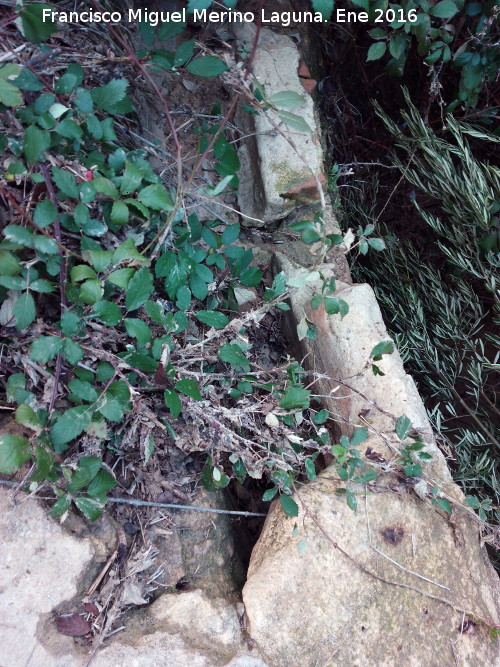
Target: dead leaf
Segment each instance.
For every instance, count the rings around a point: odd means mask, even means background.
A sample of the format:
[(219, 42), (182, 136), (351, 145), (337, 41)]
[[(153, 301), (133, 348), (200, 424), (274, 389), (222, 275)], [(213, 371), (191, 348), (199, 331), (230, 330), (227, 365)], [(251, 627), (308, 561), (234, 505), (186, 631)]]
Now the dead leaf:
[(56, 618), (56, 627), (59, 633), (69, 636), (77, 637), (86, 635), (91, 632), (91, 626), (83, 617), (78, 614), (72, 614), (70, 615), (60, 616)]

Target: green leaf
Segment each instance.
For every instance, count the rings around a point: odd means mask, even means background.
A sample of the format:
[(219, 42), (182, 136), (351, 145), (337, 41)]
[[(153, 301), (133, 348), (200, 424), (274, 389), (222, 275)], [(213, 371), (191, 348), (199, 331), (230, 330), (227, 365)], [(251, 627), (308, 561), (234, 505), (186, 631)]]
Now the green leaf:
[(262, 499), (264, 502), (268, 502), (272, 500), (276, 495), (278, 493), (278, 489), (279, 488), (275, 487), (274, 488), (268, 489), (263, 493)]
[(153, 291), (153, 275), (147, 268), (140, 268), (130, 280), (127, 290), (126, 299), (126, 305), (127, 311), (134, 311), (146, 302)]
[(476, 496), (468, 495), (465, 499), (466, 504), (470, 507), (474, 509), (478, 509), (480, 506), (480, 501)]
[(50, 513), (53, 518), (58, 518), (65, 514), (69, 510), (71, 503), (71, 498), (68, 493), (58, 499), (54, 504), (51, 509)]
[(112, 199), (118, 199), (119, 195), (118, 191), (116, 187), (112, 181), (106, 178), (102, 177), (96, 177), (90, 183), (93, 187), (96, 193), (100, 193)]
[(36, 315), (35, 304), (32, 296), (29, 292), (25, 292), (15, 303), (13, 307), (13, 313), (15, 317), (15, 325), (18, 330), (26, 329), (34, 320)]
[(1, 77), (2, 71), (0, 68), (0, 103), (8, 107), (17, 107), (23, 105), (23, 98), (21, 93), (19, 89), (11, 83), (5, 79)]
[(444, 19), (448, 19), (452, 17), (457, 14), (459, 10), (455, 2), (451, 0), (442, 0), (429, 9), (429, 14), (436, 17)]
[(410, 465), (405, 465), (403, 468), (404, 472), (407, 477), (411, 477), (420, 476), (422, 473), (422, 466), (419, 464), (408, 464)]
[(17, 409), (15, 415), (15, 419), (16, 423), (20, 424), (35, 431), (40, 431), (40, 421), (33, 409), (29, 406), (25, 404), (21, 404)]
[(21, 266), (18, 260), (14, 255), (7, 251), (0, 248), (0, 261), (1, 271), (3, 275), (11, 277), (15, 276), (21, 272)]
[(226, 227), (221, 237), (221, 241), (223, 245), (229, 245), (238, 239), (240, 232), (240, 223), (236, 223)]
[(351, 438), (351, 446), (357, 446), (362, 443), (366, 441), (368, 437), (368, 431), (367, 427), (361, 427), (355, 429)]
[(435, 502), (439, 507), (447, 513), (450, 514), (452, 513), (452, 508), (450, 502), (443, 498), (437, 498)]
[(177, 49), (174, 56), (173, 63), (173, 67), (180, 67), (186, 63), (192, 56), (194, 51), (195, 39), (191, 39), (182, 42)]
[(271, 95), (270, 101), (273, 106), (278, 107), (284, 109), (291, 109), (296, 108), (302, 106), (305, 102), (305, 98), (301, 95), (296, 92), (292, 91), (282, 91)]
[(387, 46), (385, 42), (380, 41), (372, 44), (369, 49), (366, 60), (368, 61), (372, 61), (380, 59), (384, 55), (386, 51)]
[(310, 403), (310, 391), (299, 387), (291, 387), (286, 392), (279, 404), (280, 407), (286, 410), (307, 409)]
[(322, 14), (324, 20), (329, 20), (333, 11), (334, 7), (334, 0), (311, 0), (312, 8), (313, 6), (314, 11), (319, 12)]
[(166, 389), (164, 393), (164, 399), (167, 406), (173, 418), (177, 419), (181, 413), (182, 409), (182, 404), (180, 399), (177, 393), (170, 389)]
[(12, 474), (26, 462), (30, 457), (29, 441), (23, 437), (5, 433), (0, 435), (0, 473), (5, 474)]
[(212, 77), (217, 76), (228, 70), (227, 66), (220, 58), (213, 56), (203, 56), (205, 57), (200, 57), (190, 62), (187, 66), (187, 71), (195, 75), (203, 77)]
[(202, 396), (197, 382), (191, 379), (183, 379), (175, 382), (175, 389), (188, 396), (196, 400), (202, 400)]
[(71, 198), (75, 199), (79, 199), (79, 192), (76, 183), (75, 175), (63, 169), (56, 167), (52, 167), (52, 176), (57, 187), (61, 192)]
[(209, 326), (213, 327), (217, 329), (223, 329), (229, 322), (229, 318), (222, 313), (214, 311), (201, 310), (196, 312), (196, 318), (201, 322)]
[(101, 468), (102, 464), (101, 457), (83, 456), (78, 460), (78, 467), (73, 476), (70, 483), (68, 485), (68, 490), (70, 493), (74, 493), (88, 485), (95, 477)]
[(297, 503), (289, 496), (282, 494), (279, 498), (282, 508), (285, 514), (290, 517), (297, 517), (299, 510)]
[(386, 244), (383, 238), (369, 238), (368, 241), (369, 246), (373, 248), (374, 250), (378, 251), (382, 251), (386, 249)]
[(62, 355), (70, 364), (75, 365), (79, 364), (83, 358), (83, 349), (78, 343), (68, 338), (64, 342), (64, 346), (62, 350)]
[(396, 421), (396, 432), (400, 440), (403, 441), (405, 440), (412, 429), (412, 423), (410, 419), (405, 415), (401, 415)]
[(128, 86), (127, 80), (123, 79), (112, 79), (110, 82), (103, 86), (95, 88), (90, 92), (94, 103), (98, 109), (113, 112), (115, 105), (126, 97), (126, 90)]
[(80, 139), (83, 135), (83, 131), (79, 125), (73, 120), (69, 118), (66, 118), (54, 128), (54, 131), (61, 136), (70, 139)]
[(98, 519), (101, 515), (104, 509), (104, 504), (100, 503), (98, 500), (81, 496), (74, 499), (74, 503), (87, 519), (92, 522)]
[(305, 461), (305, 468), (307, 476), (310, 481), (313, 481), (316, 477), (315, 463), (311, 458), (307, 458)]
[(34, 43), (45, 41), (58, 29), (56, 23), (49, 19), (43, 20), (43, 9), (51, 10), (52, 8), (46, 4), (27, 3), (20, 13), (21, 21), (24, 35), (27, 40)]
[(105, 323), (111, 326), (116, 326), (122, 319), (122, 313), (118, 305), (112, 302), (104, 300), (95, 304), (92, 313)]
[(52, 255), (58, 254), (58, 248), (57, 244), (55, 240), (42, 235), (34, 235), (33, 240), (34, 248), (43, 254)]
[(79, 295), (79, 300), (84, 303), (89, 305), (93, 305), (101, 300), (103, 293), (103, 289), (102, 282), (98, 280), (87, 280), (81, 284)]
[(35, 212), (33, 216), (33, 219), (39, 227), (47, 227), (56, 221), (57, 215), (57, 209), (49, 199), (45, 199), (36, 205)]
[(56, 355), (60, 352), (63, 342), (60, 337), (52, 336), (40, 336), (32, 342), (29, 358), (37, 362), (44, 364), (56, 357)]
[(303, 117), (297, 115), (287, 111), (283, 110), (279, 110), (277, 114), (282, 121), (289, 127), (300, 132), (308, 134), (313, 137), (313, 132), (311, 128), (308, 124)]
[(358, 483), (368, 483), (372, 481), (377, 477), (377, 473), (374, 469), (369, 469), (355, 477), (353, 481), (357, 482)]
[(65, 72), (57, 81), (54, 87), (55, 92), (58, 94), (68, 94), (74, 90), (82, 83), (84, 76), (84, 72), (82, 66), (77, 63), (73, 63), (68, 66)]
[(52, 427), (50, 433), (52, 442), (56, 451), (61, 454), (67, 449), (66, 444), (82, 433), (91, 420), (92, 415), (92, 411), (88, 405), (83, 405), (71, 408), (65, 412), (60, 416)]
[(110, 214), (111, 222), (116, 225), (124, 225), (128, 223), (129, 217), (129, 210), (127, 206), (124, 202), (120, 201), (114, 201)]
[(107, 470), (101, 469), (91, 482), (87, 489), (88, 495), (94, 497), (101, 497), (109, 490), (115, 487), (118, 484), (114, 478)]
[(376, 360), (379, 360), (383, 354), (391, 354), (395, 350), (393, 341), (383, 341), (375, 345), (370, 354), (370, 357), (372, 357)]
[(127, 289), (129, 281), (134, 274), (136, 269), (130, 268), (122, 268), (124, 269), (119, 269), (109, 274), (106, 279), (108, 281), (124, 290)]
[(134, 318), (126, 318), (124, 322), (127, 332), (129, 336), (137, 339), (139, 343), (144, 345), (150, 341), (152, 337), (152, 332), (148, 325), (143, 322), (142, 320)]
[(137, 190), (140, 185), (142, 181), (143, 175), (141, 171), (131, 162), (127, 161), (120, 185), (120, 193), (127, 195), (131, 194)]
[(355, 512), (357, 509), (357, 500), (355, 495), (351, 490), (347, 488), (346, 491), (346, 496), (347, 504), (350, 509)]
[(137, 197), (140, 202), (146, 206), (154, 210), (172, 211), (174, 207), (173, 202), (168, 192), (164, 186), (159, 184), (153, 184), (144, 188), (139, 192)]
[(85, 382), (79, 379), (75, 378), (68, 383), (68, 387), (73, 394), (81, 399), (89, 402), (93, 402), (97, 400), (98, 395), (96, 390), (89, 382)]
[(245, 372), (250, 370), (250, 363), (239, 346), (235, 344), (226, 343), (220, 349), (218, 355), (221, 361), (228, 363), (236, 371), (243, 371)]
[(49, 132), (41, 129), (34, 125), (30, 125), (25, 131), (24, 140), (24, 152), (28, 165), (32, 165), (41, 157), (43, 153), (50, 145), (51, 141)]
[(3, 233), (6, 239), (11, 241), (14, 243), (31, 248), (33, 245), (33, 237), (31, 231), (30, 231), (24, 227), (17, 225), (9, 225), (3, 228)]

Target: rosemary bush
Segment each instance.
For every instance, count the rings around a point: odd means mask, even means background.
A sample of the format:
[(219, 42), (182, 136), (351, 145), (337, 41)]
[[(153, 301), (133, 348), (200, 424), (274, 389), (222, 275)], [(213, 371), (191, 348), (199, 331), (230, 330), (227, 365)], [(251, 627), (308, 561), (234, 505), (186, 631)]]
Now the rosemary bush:
[(405, 91), (410, 111), (401, 113), (407, 126), (406, 134), (376, 106), (377, 112), (396, 139), (398, 154), (394, 161), (409, 182), (421, 193), (440, 203), (441, 215), (434, 215), (423, 209), (415, 198), (414, 204), (432, 236), (434, 253), (431, 258), (422, 256), (408, 241), (393, 242), (382, 257), (371, 253), (369, 265), (353, 267), (357, 277), (374, 284), (389, 329), (395, 338), (408, 370), (415, 378), (426, 401), (431, 420), (452, 458), (455, 478), (468, 495), (467, 503), (478, 511), (482, 519), (499, 520), (500, 482), (497, 471), (500, 442), (498, 395), (498, 380), (500, 339), (496, 328), (500, 321), (499, 281), (500, 277), (500, 229), (499, 216), (500, 169), (476, 158), (466, 137), (498, 143), (498, 138), (448, 117), (446, 123), (449, 141), (439, 136), (425, 124)]

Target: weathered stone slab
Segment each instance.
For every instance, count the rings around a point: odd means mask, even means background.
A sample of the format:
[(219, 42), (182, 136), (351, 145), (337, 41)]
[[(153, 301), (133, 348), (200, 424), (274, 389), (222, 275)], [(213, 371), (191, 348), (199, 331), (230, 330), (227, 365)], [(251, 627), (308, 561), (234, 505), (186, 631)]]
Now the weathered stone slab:
[(11, 502), (12, 491), (0, 486), (0, 664), (10, 667), (24, 667), (29, 664), (38, 667), (71, 667), (83, 664), (83, 659), (76, 653), (73, 638), (58, 635), (58, 655), (49, 652), (43, 643), (42, 620), (58, 605), (76, 595), (80, 578), (94, 556), (94, 549), (91, 539), (74, 539), (59, 526), (39, 504), (30, 499), (13, 506)]
[[(245, 139), (239, 156), (242, 166), (240, 171), (239, 204), (242, 213), (255, 219), (245, 221), (250, 226), (262, 226), (266, 223), (281, 220), (297, 207), (319, 202), (318, 183), (325, 184), (322, 166), (322, 153), (313, 101), (310, 94), (306, 92), (298, 75), (300, 59), (296, 46), (291, 38), (264, 28), (261, 32), (252, 67), (255, 77), (264, 87), (268, 97), (283, 91), (292, 91), (304, 97), (303, 105), (288, 111), (303, 118), (312, 130), (312, 135), (294, 129), (285, 124), (274, 111), (251, 117), (243, 111), (240, 115), (240, 122), (250, 136)], [(241, 44), (251, 52), (256, 28), (252, 23), (233, 26), (234, 31)]]

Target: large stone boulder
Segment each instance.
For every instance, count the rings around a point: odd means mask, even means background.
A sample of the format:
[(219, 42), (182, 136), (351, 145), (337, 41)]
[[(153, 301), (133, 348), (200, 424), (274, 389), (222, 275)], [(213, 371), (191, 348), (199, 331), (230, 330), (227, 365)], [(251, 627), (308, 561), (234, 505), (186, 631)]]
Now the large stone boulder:
[[(301, 95), (304, 103), (299, 107), (291, 109), (282, 108), (285, 113), (300, 116), (309, 128), (310, 132), (286, 124), (275, 111), (268, 111), (264, 114), (252, 116), (245, 112), (239, 114), (239, 124), (247, 137), (240, 150), (241, 169), (239, 175), (239, 204), (241, 212), (248, 217), (243, 223), (252, 226), (260, 226), (283, 219), (298, 207), (317, 204), (320, 200), (319, 185), (324, 186), (326, 182), (322, 167), (322, 151), (312, 97), (304, 88), (298, 75), (300, 59), (296, 46), (291, 38), (264, 28), (260, 31), (259, 41), (252, 64), (252, 72), (259, 83), (263, 86), (268, 97), (287, 91)], [(234, 32), (241, 44), (251, 53), (256, 34), (256, 27), (252, 24), (233, 25)]]
[(50, 613), (62, 603), (74, 597), (77, 593), (82, 575), (90, 565), (96, 551), (91, 539), (78, 539), (65, 532), (59, 524), (48, 516), (46, 510), (34, 501), (21, 497), (17, 505), (11, 502), (12, 490), (0, 486), (0, 664), (6, 667), (24, 667), (29, 664), (38, 667), (76, 667), (84, 664), (83, 656), (79, 656), (72, 638), (59, 635), (57, 645), (50, 650), (44, 643), (44, 622), (52, 618)]
[[(314, 384), (313, 394), (321, 394), (344, 434), (350, 435), (355, 426), (368, 426), (369, 438), (362, 448), (385, 463), (385, 472), (367, 488), (358, 485), (358, 511), (352, 511), (336, 490), (343, 487), (332, 465), (312, 483), (300, 489), (294, 496), (299, 508), (298, 518), (286, 518), (278, 504), (273, 507), (252, 555), (247, 581), (243, 590), (249, 633), (270, 665), (278, 667), (325, 665), (500, 665), (499, 645), (490, 638), (489, 630), (500, 622), (500, 584), (480, 540), (478, 527), (473, 515), (462, 505), (464, 495), (452, 481), (447, 465), (436, 444), (421, 400), (411, 377), (406, 374), (397, 350), (378, 363), (384, 375), (374, 375), (368, 358), (376, 343), (389, 339), (371, 287), (338, 283), (336, 295), (349, 303), (349, 313), (343, 318), (327, 315), (323, 307), (313, 312), (309, 303), (319, 284), (307, 286), (291, 295), (290, 332), (305, 314), (319, 328), (316, 340), (306, 338), (299, 344), (306, 363), (322, 378)], [(395, 434), (395, 419), (405, 413), (425, 440), (426, 450), (432, 457), (419, 484), (413, 484), (397, 473), (398, 450), (403, 446)], [(454, 505), (451, 517), (436, 505), (430, 491), (433, 485)], [(277, 270), (284, 270), (289, 277), (303, 270), (281, 254), (277, 256)], [(333, 274), (332, 266), (322, 266), (323, 275)]]

